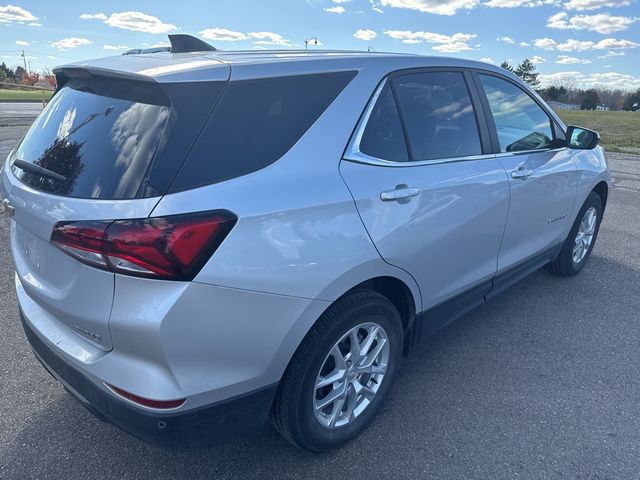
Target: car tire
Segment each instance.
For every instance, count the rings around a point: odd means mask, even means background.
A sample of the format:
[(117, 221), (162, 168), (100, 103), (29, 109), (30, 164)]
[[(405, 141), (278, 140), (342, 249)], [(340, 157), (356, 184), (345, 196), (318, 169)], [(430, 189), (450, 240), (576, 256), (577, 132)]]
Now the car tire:
[[(550, 270), (555, 274), (566, 277), (575, 275), (583, 269), (593, 250), (597, 237), (603, 213), (603, 205), (601, 197), (595, 192), (591, 192), (587, 198), (579, 212), (567, 238), (564, 243), (560, 252), (554, 261), (549, 264)], [(593, 218), (593, 225), (590, 225), (590, 218)], [(586, 243), (589, 236), (588, 244)]]
[[(397, 309), (387, 298), (373, 291), (363, 290), (346, 295), (335, 302), (319, 319), (307, 334), (294, 355), (281, 381), (273, 403), (271, 421), (278, 432), (299, 448), (313, 452), (328, 451), (344, 444), (362, 432), (376, 415), (390, 389), (402, 358), (403, 344), (403, 329), (401, 319)], [(322, 407), (330, 398), (341, 397)], [(369, 373), (360, 373), (369, 370), (368, 363), (372, 365)], [(358, 351), (364, 352), (362, 356), (356, 355)], [(323, 384), (342, 377), (333, 383)]]

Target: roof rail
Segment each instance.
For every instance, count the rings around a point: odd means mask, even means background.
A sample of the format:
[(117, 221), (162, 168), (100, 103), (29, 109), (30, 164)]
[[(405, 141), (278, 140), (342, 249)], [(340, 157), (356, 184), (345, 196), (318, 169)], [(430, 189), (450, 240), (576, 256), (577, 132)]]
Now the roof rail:
[(146, 54), (164, 52), (169, 52), (171, 51), (171, 47), (165, 46), (167, 47), (154, 47), (142, 49), (138, 48), (139, 49), (132, 49), (125, 51), (122, 55), (142, 54)]
[(185, 34), (170, 34), (168, 36), (171, 44), (170, 53), (181, 53), (205, 51), (214, 51), (217, 49), (209, 44), (191, 35)]

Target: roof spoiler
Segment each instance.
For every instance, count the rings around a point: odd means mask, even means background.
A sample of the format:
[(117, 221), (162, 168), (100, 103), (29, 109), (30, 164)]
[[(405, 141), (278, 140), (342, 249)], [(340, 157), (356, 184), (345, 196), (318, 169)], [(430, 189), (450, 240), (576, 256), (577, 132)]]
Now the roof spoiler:
[(73, 78), (80, 78), (103, 77), (142, 82), (155, 82), (156, 80), (152, 77), (131, 72), (127, 72), (83, 65), (63, 65), (53, 69), (53, 72), (56, 77), (57, 83), (56, 93), (68, 81)]
[(188, 34), (172, 34), (168, 35), (171, 46), (170, 53), (182, 53), (206, 51), (216, 51), (216, 48), (200, 39)]

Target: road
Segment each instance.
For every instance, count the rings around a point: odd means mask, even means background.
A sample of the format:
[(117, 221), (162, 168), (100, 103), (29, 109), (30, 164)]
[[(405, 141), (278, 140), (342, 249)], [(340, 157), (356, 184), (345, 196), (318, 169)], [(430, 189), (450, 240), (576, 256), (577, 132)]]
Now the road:
[(34, 118), (39, 114), (42, 109), (42, 103), (38, 102), (0, 102), (0, 126), (14, 126), (18, 125), (27, 126), (31, 124)]
[[(0, 413), (0, 479), (110, 479), (341, 478), (366, 479), (374, 478), (479, 479), (636, 479), (640, 474), (640, 157), (611, 155), (609, 159), (615, 181), (596, 248), (585, 270), (576, 278), (562, 279), (542, 270), (437, 334), (407, 358), (387, 404), (373, 425), (359, 438), (337, 452), (314, 456), (294, 449), (270, 429), (249, 439), (201, 451), (174, 454), (134, 439), (89, 414), (50, 377), (32, 355), (19, 324), (8, 243), (8, 220), (0, 220)], [(16, 137), (16, 131), (10, 134), (0, 128), (0, 138)]]

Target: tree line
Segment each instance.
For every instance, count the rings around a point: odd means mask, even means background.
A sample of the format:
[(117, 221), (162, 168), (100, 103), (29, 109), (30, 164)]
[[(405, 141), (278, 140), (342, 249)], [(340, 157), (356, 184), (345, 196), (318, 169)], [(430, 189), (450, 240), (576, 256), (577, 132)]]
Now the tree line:
[(29, 72), (21, 66), (18, 66), (14, 69), (7, 66), (5, 62), (0, 63), (0, 82), (7, 83), (12, 83), (18, 85), (32, 86), (41, 81), (51, 88), (56, 88), (56, 81), (55, 76), (48, 72), (39, 73), (35, 72)]
[(582, 110), (595, 110), (598, 105), (606, 105), (611, 110), (640, 110), (640, 88), (634, 92), (620, 89), (607, 89), (602, 87), (586, 89), (577, 88), (574, 81), (570, 79), (559, 81), (548, 87), (542, 88), (535, 65), (530, 59), (524, 59), (520, 64), (514, 67), (505, 60), (500, 66), (518, 76), (531, 86), (544, 100), (579, 105)]

